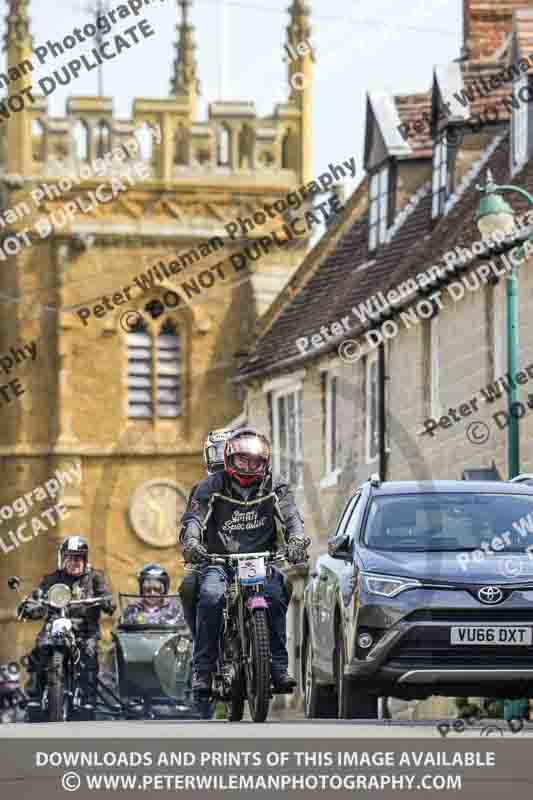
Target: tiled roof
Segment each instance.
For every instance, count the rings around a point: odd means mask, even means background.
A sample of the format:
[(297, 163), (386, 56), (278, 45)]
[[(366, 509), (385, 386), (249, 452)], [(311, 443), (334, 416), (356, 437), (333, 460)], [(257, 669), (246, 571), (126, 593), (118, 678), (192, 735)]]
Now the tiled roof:
[[(366, 329), (351, 310), (380, 290), (384, 293), (438, 263), (444, 254), (458, 246), (467, 247), (480, 238), (474, 220), (474, 214), (479, 202), (478, 184), (485, 181), (485, 169), (490, 168), (497, 183), (507, 183), (509, 171), (509, 142), (507, 134), (497, 137), (488, 148), (492, 153), (486, 162), (481, 155), (478, 166), (483, 165), (481, 177), (471, 170), (469, 186), (465, 188), (448, 215), (441, 218), (432, 231), (430, 192), (424, 195), (412, 208), (390, 242), (380, 248), (374, 261), (367, 249), (368, 239), (367, 214), (357, 220), (309, 281), (283, 309), (272, 326), (259, 341), (236, 377), (241, 380), (283, 369), (294, 369), (307, 360), (319, 357), (336, 348), (342, 339), (331, 339), (321, 349), (310, 347), (302, 354), (296, 344), (296, 339), (319, 333), (320, 328), (349, 315), (350, 331), (346, 336), (352, 336)], [(533, 162), (512, 180), (533, 192)], [(525, 211), (529, 205), (517, 196), (512, 198), (513, 207), (517, 213)]]

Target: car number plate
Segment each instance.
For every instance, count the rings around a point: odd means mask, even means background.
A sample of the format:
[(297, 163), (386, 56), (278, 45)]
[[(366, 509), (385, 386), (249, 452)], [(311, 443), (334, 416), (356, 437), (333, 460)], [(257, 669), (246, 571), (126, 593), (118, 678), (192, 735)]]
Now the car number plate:
[(265, 558), (263, 557), (252, 559), (239, 561), (239, 578), (241, 583), (248, 585), (260, 583), (264, 581), (266, 576)]
[(451, 627), (451, 644), (456, 645), (521, 645), (523, 646), (532, 644), (532, 628), (519, 626), (460, 626), (462, 627)]

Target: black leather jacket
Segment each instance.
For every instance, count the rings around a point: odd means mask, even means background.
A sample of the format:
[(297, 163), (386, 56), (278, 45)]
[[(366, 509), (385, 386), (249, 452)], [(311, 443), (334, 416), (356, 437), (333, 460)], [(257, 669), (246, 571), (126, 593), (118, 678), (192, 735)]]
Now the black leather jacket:
[[(60, 583), (67, 584), (77, 599), (86, 599), (111, 594), (112, 591), (106, 577), (102, 571), (96, 570), (89, 566), (88, 571), (83, 575), (79, 577), (72, 576), (59, 569), (43, 577), (37, 589), (46, 592), (55, 584)], [(112, 601), (103, 608), (75, 607), (70, 614), (74, 626), (80, 635), (91, 636), (98, 632), (102, 610), (109, 614), (114, 613), (116, 606)], [(47, 612), (43, 609), (34, 609), (30, 608), (23, 614), (26, 618), (36, 620), (45, 617)]]
[(217, 472), (199, 483), (191, 493), (187, 508), (181, 520), (180, 543), (185, 546), (192, 539), (202, 542), (209, 553), (255, 552), (266, 550), (275, 550), (294, 536), (303, 538), (304, 527), (302, 518), (297, 509), (294, 497), (286, 480), (280, 477), (274, 478), (270, 473), (262, 484), (244, 489), (228, 477), (225, 472)]

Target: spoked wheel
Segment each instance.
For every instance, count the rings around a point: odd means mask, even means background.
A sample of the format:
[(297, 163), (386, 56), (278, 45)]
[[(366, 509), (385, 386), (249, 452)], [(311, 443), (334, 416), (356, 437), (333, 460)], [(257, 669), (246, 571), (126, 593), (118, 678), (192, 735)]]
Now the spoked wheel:
[(268, 714), (270, 699), (271, 668), (270, 663), (270, 640), (266, 609), (257, 609), (250, 614), (248, 625), (249, 648), (246, 687), (248, 702), (251, 716), (254, 722), (264, 722)]
[(48, 667), (48, 719), (53, 722), (68, 721), (68, 695), (65, 689), (65, 682), (63, 653), (59, 651), (54, 651), (50, 657)]

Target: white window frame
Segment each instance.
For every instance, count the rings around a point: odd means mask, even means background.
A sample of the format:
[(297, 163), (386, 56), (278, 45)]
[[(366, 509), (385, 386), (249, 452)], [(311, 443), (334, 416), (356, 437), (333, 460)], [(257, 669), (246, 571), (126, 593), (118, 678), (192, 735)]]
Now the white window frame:
[[(297, 478), (294, 482), (289, 471), (284, 474), (289, 479), (294, 488), (303, 488), (304, 477), (303, 472), (303, 382), (298, 381), (291, 383), (285, 383), (282, 387), (272, 392), (272, 454), (273, 470), (278, 473), (282, 472), (279, 435), (279, 428), (280, 424), (278, 403), (282, 399), (293, 395), (295, 410), (295, 455)], [(286, 430), (287, 452), (290, 452), (288, 418), (286, 414)]]
[(430, 416), (436, 419), (441, 417), (440, 384), (440, 366), (439, 362), (440, 340), (439, 315), (435, 315), (429, 321), (430, 372)]
[[(377, 354), (373, 354), (366, 357), (365, 372), (365, 440), (366, 462), (368, 464), (375, 463), (379, 457), (379, 381), (378, 372), (379, 368)], [(372, 424), (372, 413), (371, 404), (372, 394), (371, 392), (372, 380), (371, 381), (373, 371), (375, 374), (375, 428)], [(374, 432), (378, 440), (375, 455), (371, 456), (371, 437)]]
[[(325, 474), (320, 483), (320, 488), (326, 488), (336, 485), (342, 470), (340, 463), (342, 455), (339, 446), (339, 436), (340, 432), (339, 417), (339, 367), (325, 367), (320, 370), (325, 377)], [(335, 458), (331, 447), (332, 443), (333, 405), (332, 386), (334, 380), (336, 386), (335, 395)]]
[(432, 181), (432, 218), (436, 218), (442, 214), (447, 199), (448, 191), (448, 166), (447, 162), (448, 158), (447, 139), (444, 131), (436, 139), (433, 150)]
[(386, 240), (389, 221), (390, 189), (390, 166), (388, 163), (369, 177), (369, 250), (371, 251), (377, 248), (379, 244), (383, 244)]
[(529, 104), (520, 99), (518, 93), (523, 88), (527, 88), (529, 84), (528, 74), (524, 73), (513, 83), (513, 93), (518, 104), (518, 108), (513, 107), (511, 117), (511, 131), (512, 147), (511, 145), (513, 174), (519, 170), (524, 165), (527, 160), (528, 150), (528, 122)]

